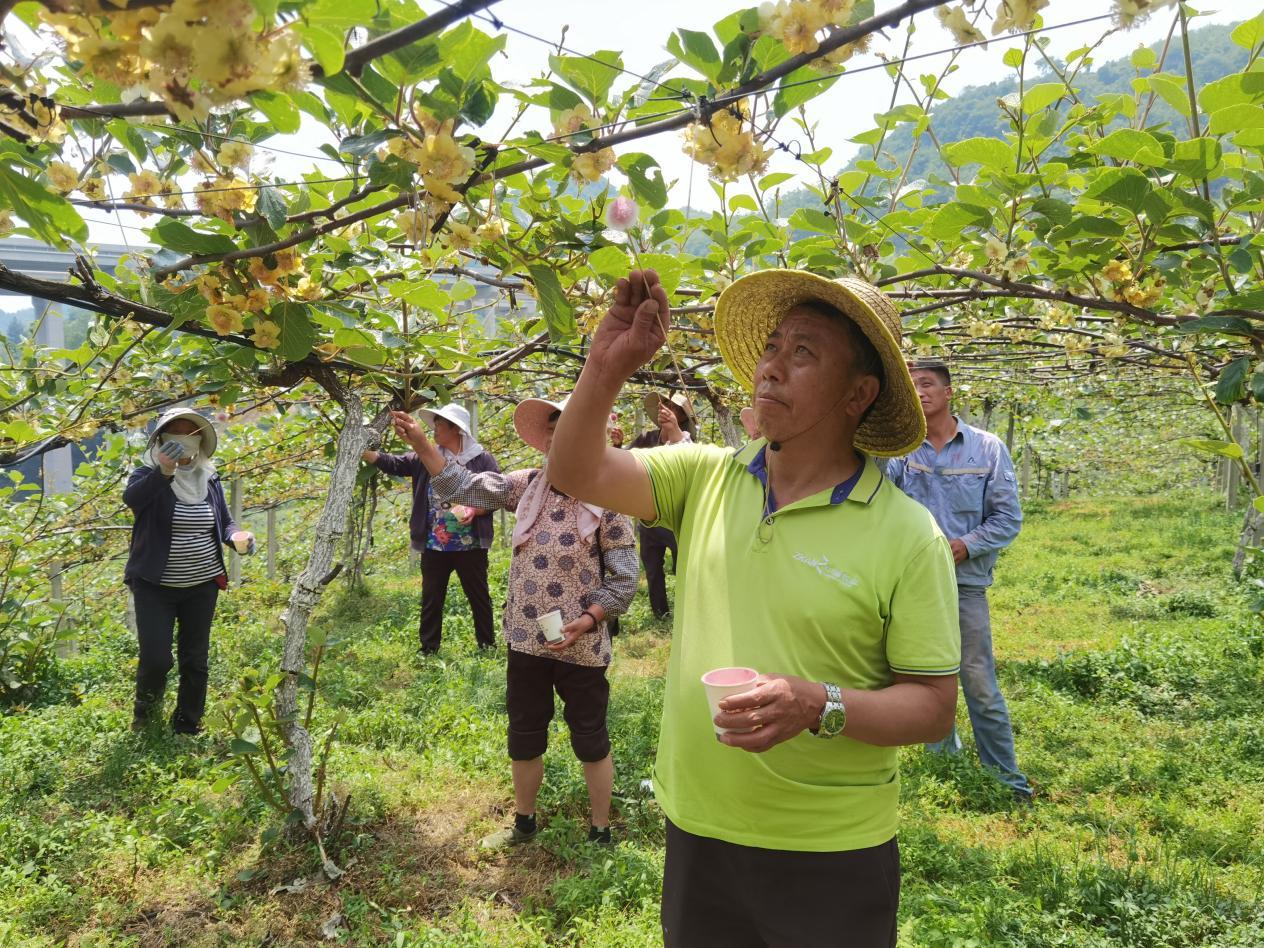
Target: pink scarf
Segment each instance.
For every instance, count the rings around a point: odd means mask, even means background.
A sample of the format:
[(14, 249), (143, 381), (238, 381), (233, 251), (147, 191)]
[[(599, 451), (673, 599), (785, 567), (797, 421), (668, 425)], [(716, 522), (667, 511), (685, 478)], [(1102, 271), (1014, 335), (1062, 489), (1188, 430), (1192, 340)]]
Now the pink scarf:
[[(537, 521), (545, 506), (550, 488), (547, 476), (547, 462), (536, 477), (531, 480), (516, 509), (516, 521), (512, 535), (512, 545), (515, 550), (530, 540), (534, 532)], [(586, 545), (591, 544), (605, 509), (580, 502), (577, 516), (580, 539)]]

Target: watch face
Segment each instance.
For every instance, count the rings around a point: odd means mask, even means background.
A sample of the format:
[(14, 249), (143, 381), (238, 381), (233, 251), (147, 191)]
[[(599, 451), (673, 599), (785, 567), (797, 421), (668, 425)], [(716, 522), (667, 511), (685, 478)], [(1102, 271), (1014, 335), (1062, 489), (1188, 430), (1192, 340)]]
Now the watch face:
[(823, 715), (820, 726), (820, 731), (825, 734), (834, 735), (838, 734), (842, 729), (845, 724), (846, 718), (845, 711), (841, 708), (836, 707), (830, 709)]

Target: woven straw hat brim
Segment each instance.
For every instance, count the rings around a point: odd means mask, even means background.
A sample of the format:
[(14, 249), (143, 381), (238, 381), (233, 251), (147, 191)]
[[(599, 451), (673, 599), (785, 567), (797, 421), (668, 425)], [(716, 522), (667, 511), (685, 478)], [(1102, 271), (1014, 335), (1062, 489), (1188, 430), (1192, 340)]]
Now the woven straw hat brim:
[(148, 447), (152, 448), (159, 434), (168, 424), (180, 419), (186, 419), (196, 424), (202, 437), (202, 456), (206, 458), (212, 457), (217, 448), (218, 438), (217, 433), (210, 420), (193, 409), (183, 408), (172, 408), (163, 413), (156, 424), (154, 430), (149, 439)]
[(454, 406), (445, 406), (438, 409), (421, 409), (417, 411), (418, 416), (433, 427), (434, 420), (437, 416), (453, 424), (467, 436), (472, 436), (468, 423), (458, 414), (448, 410)]
[(548, 435), (547, 426), (548, 417), (555, 411), (562, 411), (566, 402), (555, 402), (538, 398), (529, 398), (518, 404), (515, 409), (513, 419), (515, 429), (521, 439), (530, 446), (543, 453), (545, 441)]
[(737, 382), (752, 391), (754, 374), (768, 337), (789, 311), (799, 304), (817, 299), (833, 306), (855, 322), (874, 346), (882, 362), (885, 375), (883, 388), (864, 423), (856, 431), (855, 446), (869, 454), (881, 456), (902, 456), (916, 449), (926, 437), (925, 419), (899, 341), (903, 327), (898, 313), (882, 292), (866, 282), (849, 278), (833, 280), (801, 270), (766, 270), (744, 276), (725, 289), (717, 301), (713, 324), (721, 355)]

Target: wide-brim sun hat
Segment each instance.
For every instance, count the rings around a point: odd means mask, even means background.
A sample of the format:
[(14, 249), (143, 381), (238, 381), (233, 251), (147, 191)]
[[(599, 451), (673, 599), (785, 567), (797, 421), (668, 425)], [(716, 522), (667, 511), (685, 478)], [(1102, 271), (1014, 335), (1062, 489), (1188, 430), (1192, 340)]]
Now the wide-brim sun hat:
[(470, 416), (468, 410), (459, 404), (454, 403), (435, 409), (420, 409), (417, 413), (420, 418), (433, 426), (435, 417), (441, 418), (453, 424), (462, 431), (464, 435), (472, 436)]
[(669, 397), (653, 391), (644, 395), (643, 406), (647, 416), (651, 419), (656, 418), (660, 402), (665, 401), (681, 408), (685, 413), (687, 418), (691, 420), (696, 418), (691, 399), (684, 392), (675, 392)]
[(563, 411), (567, 399), (558, 402), (533, 397), (520, 402), (515, 409), (513, 419), (515, 430), (524, 442), (542, 453), (545, 452), (545, 443), (548, 436), (548, 419), (553, 413)]
[(151, 435), (148, 440), (147, 449), (151, 449), (156, 444), (158, 436), (166, 426), (177, 420), (184, 419), (192, 422), (197, 425), (202, 439), (201, 457), (208, 458), (214, 454), (217, 447), (218, 439), (217, 433), (211, 421), (195, 410), (188, 408), (170, 408), (160, 416)]
[(714, 329), (721, 356), (736, 380), (748, 390), (753, 390), (755, 371), (769, 336), (791, 309), (802, 303), (820, 301), (838, 309), (861, 329), (881, 358), (885, 377), (881, 392), (855, 435), (855, 446), (870, 455), (900, 456), (913, 452), (926, 438), (925, 418), (900, 345), (902, 325), (897, 309), (878, 288), (855, 278), (831, 279), (802, 270), (777, 269), (754, 272), (735, 281), (718, 296), (714, 317)]

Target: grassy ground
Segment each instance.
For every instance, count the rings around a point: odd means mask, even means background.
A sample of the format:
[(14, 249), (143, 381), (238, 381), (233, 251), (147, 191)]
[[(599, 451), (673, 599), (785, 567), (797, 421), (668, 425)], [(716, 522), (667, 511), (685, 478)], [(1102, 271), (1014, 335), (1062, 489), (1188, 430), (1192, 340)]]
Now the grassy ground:
[[(127, 731), (134, 647), (117, 621), (118, 600), (102, 599), (101, 617), (44, 704), (0, 717), (0, 945), (285, 945), (317, 942), (321, 926), (336, 915), (335, 938), (355, 945), (650, 945), (658, 942), (657, 905), (662, 869), (662, 816), (638, 788), (652, 761), (668, 637), (639, 598), (617, 644), (611, 719), (617, 769), (616, 849), (594, 853), (582, 843), (586, 805), (582, 776), (559, 725), (553, 736), (541, 806), (546, 825), (539, 844), (489, 859), (476, 853), (477, 838), (505, 824), (512, 805), (504, 751), (503, 658), (475, 656), (465, 603), (451, 596), (443, 662), (418, 663), (414, 655), (417, 579), (395, 548), (376, 553), (369, 595), (329, 597), (319, 622), (343, 643), (327, 663), (326, 700), (348, 713), (331, 772), (352, 798), (351, 818), (334, 854), (348, 873), (337, 886), (320, 883), (311, 851), (281, 843), (271, 814), (240, 776), (218, 725), (196, 740)], [(1003, 559), (993, 601), (996, 643), (1022, 765), (1039, 790), (1035, 808), (1016, 810), (970, 755), (944, 760), (914, 748), (903, 751), (901, 945), (1256, 946), (1264, 943), (1264, 634), (1227, 576), (1236, 522), (1204, 494), (1140, 499), (1084, 499), (1032, 511), (1024, 534)], [(212, 701), (244, 667), (273, 668), (280, 637), (273, 618), (287, 591), (257, 579), (220, 603), (212, 656)]]

